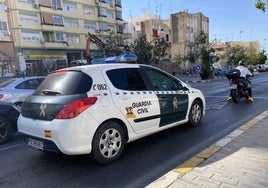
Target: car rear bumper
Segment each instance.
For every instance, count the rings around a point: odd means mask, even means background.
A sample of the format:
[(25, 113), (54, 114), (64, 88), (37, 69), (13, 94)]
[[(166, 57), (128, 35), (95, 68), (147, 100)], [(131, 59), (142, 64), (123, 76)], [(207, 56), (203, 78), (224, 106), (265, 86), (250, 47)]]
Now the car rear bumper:
[[(22, 136), (25, 142), (29, 146), (34, 146), (28, 143), (30, 139), (34, 139), (29, 143), (34, 142), (41, 144), (40, 149), (36, 144), (36, 149), (47, 151), (59, 151), (67, 155), (74, 155), (87, 154), (91, 153), (91, 143), (93, 138), (94, 132), (90, 129), (93, 127), (92, 122), (88, 121), (88, 119), (86, 123), (82, 121), (77, 122), (76, 120), (65, 121), (57, 120), (49, 121), (35, 120), (28, 118), (23, 117), (19, 116), (18, 127), (19, 132)], [(46, 133), (50, 133), (47, 136)]]

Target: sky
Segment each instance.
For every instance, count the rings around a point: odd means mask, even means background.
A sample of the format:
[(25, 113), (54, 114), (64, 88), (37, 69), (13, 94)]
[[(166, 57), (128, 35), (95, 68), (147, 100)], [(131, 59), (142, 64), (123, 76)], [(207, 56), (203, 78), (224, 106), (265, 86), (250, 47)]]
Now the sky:
[(223, 42), (228, 41), (239, 41), (243, 42), (250, 41), (258, 41), (260, 45), (260, 50), (265, 49), (266, 53), (268, 52), (268, 12), (265, 13), (255, 8), (255, 0), (122, 0), (122, 9), (123, 19), (134, 17), (142, 14), (151, 13), (156, 15), (162, 19), (169, 19), (171, 14), (186, 10), (191, 14), (200, 12), (209, 18), (209, 41), (217, 39)]

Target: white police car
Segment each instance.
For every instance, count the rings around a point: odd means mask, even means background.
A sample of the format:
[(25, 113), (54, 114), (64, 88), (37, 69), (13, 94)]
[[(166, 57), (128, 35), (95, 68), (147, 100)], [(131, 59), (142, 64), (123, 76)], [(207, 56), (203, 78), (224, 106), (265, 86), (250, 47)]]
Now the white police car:
[(175, 126), (186, 123), (195, 126), (199, 124), (205, 112), (205, 99), (201, 91), (193, 88), (167, 73), (159, 69), (147, 65), (131, 64), (118, 64), (109, 64), (89, 65), (62, 69), (48, 75), (42, 83), (33, 94), (24, 102), (18, 122), (18, 128), (27, 145), (40, 150), (49, 151), (60, 151), (66, 155), (90, 154), (95, 161), (102, 164), (107, 164), (119, 158), (123, 151), (126, 143)]

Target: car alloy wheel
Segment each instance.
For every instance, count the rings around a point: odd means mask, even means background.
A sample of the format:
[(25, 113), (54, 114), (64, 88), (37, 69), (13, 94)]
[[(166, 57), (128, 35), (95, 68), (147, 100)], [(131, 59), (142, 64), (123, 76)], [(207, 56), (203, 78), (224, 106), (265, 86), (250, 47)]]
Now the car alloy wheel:
[(114, 161), (120, 157), (125, 146), (126, 140), (125, 133), (123, 127), (119, 124), (115, 122), (106, 122), (97, 130), (93, 140), (92, 157), (95, 161), (101, 164), (106, 164), (110, 163)]
[(192, 126), (197, 126), (200, 122), (202, 118), (203, 115), (202, 110), (203, 110), (202, 107), (201, 103), (199, 101), (195, 100), (192, 104), (189, 114), (189, 124)]

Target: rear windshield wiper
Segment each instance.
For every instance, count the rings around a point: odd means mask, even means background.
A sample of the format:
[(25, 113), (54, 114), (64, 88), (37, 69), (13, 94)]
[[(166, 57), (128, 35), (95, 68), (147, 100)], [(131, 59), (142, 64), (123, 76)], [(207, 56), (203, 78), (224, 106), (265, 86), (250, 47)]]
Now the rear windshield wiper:
[(46, 95), (57, 95), (62, 93), (56, 91), (50, 90), (42, 90), (42, 93)]

